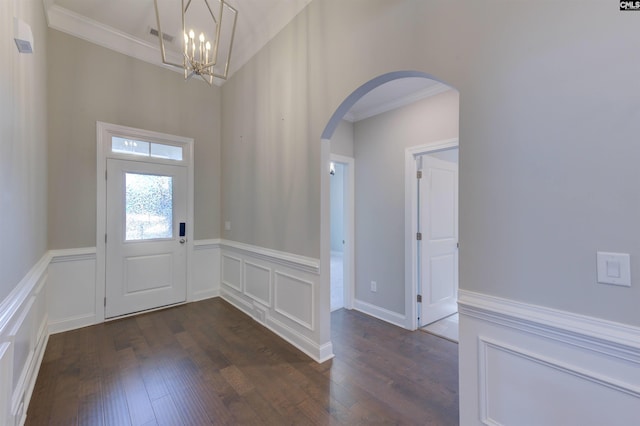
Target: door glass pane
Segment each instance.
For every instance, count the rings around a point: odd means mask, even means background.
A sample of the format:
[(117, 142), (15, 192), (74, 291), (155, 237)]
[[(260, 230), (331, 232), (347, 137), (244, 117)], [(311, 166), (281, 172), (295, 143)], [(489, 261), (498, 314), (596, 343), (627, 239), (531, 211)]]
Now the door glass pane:
[(132, 173), (126, 173), (126, 232), (125, 241), (139, 240), (173, 238), (173, 223), (172, 176), (149, 175)]

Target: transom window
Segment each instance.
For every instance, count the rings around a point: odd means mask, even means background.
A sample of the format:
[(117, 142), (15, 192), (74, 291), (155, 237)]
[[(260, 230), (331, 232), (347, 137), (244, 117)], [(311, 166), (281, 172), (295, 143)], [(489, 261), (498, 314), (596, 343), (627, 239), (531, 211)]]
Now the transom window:
[(111, 152), (120, 154), (124, 154), (147, 157), (170, 160), (181, 161), (183, 160), (183, 148), (179, 146), (165, 144), (153, 142), (142, 141), (138, 140), (112, 136), (111, 145)]

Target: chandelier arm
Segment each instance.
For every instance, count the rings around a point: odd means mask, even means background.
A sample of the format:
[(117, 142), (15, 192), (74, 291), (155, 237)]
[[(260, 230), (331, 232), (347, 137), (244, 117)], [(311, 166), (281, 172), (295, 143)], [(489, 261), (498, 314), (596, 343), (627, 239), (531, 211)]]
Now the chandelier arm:
[(234, 12), (234, 17), (231, 39), (230, 43), (229, 50), (225, 63), (224, 69), (224, 73), (221, 75), (214, 72), (214, 76), (221, 79), (226, 80), (228, 76), (228, 72), (229, 68), (231, 55), (232, 53), (235, 36), (236, 25), (237, 23), (238, 11), (230, 5), (226, 4), (226, 6), (230, 8)]
[[(202, 44), (205, 40), (200, 38), (200, 60), (196, 59), (195, 52), (191, 57), (189, 54), (188, 44), (186, 39), (182, 59), (183, 63), (179, 64), (168, 60), (164, 42), (163, 32), (161, 28), (160, 15), (158, 0), (154, 0), (154, 5), (158, 30), (162, 63), (165, 65), (182, 69), (186, 80), (190, 80), (195, 75), (199, 76), (211, 86), (215, 78), (226, 80), (228, 75), (235, 37), (235, 33), (237, 24), (238, 11), (224, 0), (220, 0), (220, 6), (218, 20), (213, 12), (208, 0), (203, 0), (215, 24), (215, 39), (213, 44), (212, 61), (208, 61), (209, 45), (207, 41), (207, 56), (203, 58), (203, 50)], [(233, 13), (233, 22), (228, 51), (222, 74), (216, 72), (215, 66), (218, 61), (218, 56), (220, 44), (221, 30), (225, 7)], [(186, 13), (191, 4), (192, 0), (181, 0), (181, 12), (183, 35), (186, 38)], [(206, 62), (202, 61), (204, 58)], [(192, 35), (189, 36), (193, 39)]]
[(208, 0), (204, 0), (204, 2), (208, 9), (214, 22), (217, 26), (217, 21), (215, 16), (212, 10), (210, 5), (209, 4)]

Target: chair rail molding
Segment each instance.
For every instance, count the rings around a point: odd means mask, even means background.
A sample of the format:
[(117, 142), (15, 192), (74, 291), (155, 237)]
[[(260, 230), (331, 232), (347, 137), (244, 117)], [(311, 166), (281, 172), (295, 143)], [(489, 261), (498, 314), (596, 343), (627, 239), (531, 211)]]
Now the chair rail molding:
[(636, 423), (640, 403), (640, 328), (587, 316), (464, 290), (459, 290), (459, 300), (460, 420), (462, 424), (554, 424), (569, 419), (571, 424), (590, 425), (608, 424), (623, 425)]

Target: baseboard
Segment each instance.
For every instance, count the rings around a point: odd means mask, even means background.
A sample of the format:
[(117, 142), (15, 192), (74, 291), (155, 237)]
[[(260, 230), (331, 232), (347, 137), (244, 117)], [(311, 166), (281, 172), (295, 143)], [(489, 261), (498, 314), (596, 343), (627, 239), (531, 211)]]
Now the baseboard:
[(44, 328), (40, 339), (38, 339), (39, 342), (38, 347), (30, 375), (29, 376), (29, 380), (26, 384), (26, 388), (24, 394), (24, 404), (22, 412), (21, 419), (17, 424), (23, 425), (26, 420), (26, 415), (37, 379), (49, 339), (49, 334)]
[(623, 425), (636, 423), (640, 401), (640, 381), (637, 376), (640, 369), (640, 328), (573, 313), (472, 292), (459, 290), (460, 334), (459, 356), (460, 362), (460, 424), (551, 424), (570, 419), (571, 424), (590, 425)]
[(96, 320), (95, 315), (91, 314), (85, 315), (79, 315), (74, 317), (66, 318), (62, 320), (49, 322), (49, 334), (55, 334), (73, 330), (89, 326), (96, 324)]
[(332, 344), (329, 342), (323, 345), (319, 345), (304, 335), (273, 317), (269, 315), (269, 311), (262, 306), (251, 303), (230, 291), (223, 289), (221, 296), (223, 299), (244, 313), (282, 338), (317, 362), (321, 363), (333, 358)]
[(193, 294), (193, 302), (200, 301), (212, 298), (219, 297), (220, 295), (220, 289), (212, 289), (214, 290), (209, 290), (198, 292)]
[(353, 308), (356, 310), (381, 320), (397, 326), (402, 328), (406, 327), (406, 316), (363, 301), (361, 300), (355, 299)]
[(317, 362), (322, 363), (334, 357), (332, 343), (328, 342), (322, 345), (318, 345), (317, 343), (296, 331), (292, 328), (270, 316), (266, 318), (265, 326)]

